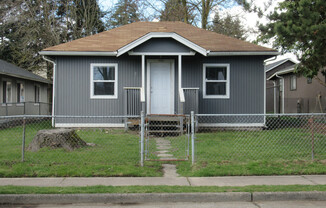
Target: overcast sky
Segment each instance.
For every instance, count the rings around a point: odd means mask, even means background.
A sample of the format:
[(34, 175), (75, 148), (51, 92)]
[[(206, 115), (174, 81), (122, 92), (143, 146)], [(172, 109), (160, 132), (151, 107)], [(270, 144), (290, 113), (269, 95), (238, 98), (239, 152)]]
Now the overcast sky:
[[(228, 13), (232, 14), (232, 16), (239, 16), (240, 19), (243, 25), (244, 25), (252, 30), (252, 32), (248, 33), (248, 41), (252, 41), (256, 39), (257, 37), (257, 29), (258, 31), (257, 22), (258, 21), (261, 23), (266, 23), (267, 19), (263, 17), (264, 18), (259, 18), (257, 14), (253, 12), (251, 13), (244, 11), (242, 7), (240, 6), (234, 6), (232, 7), (227, 9), (217, 8), (216, 9), (220, 10), (220, 14), (224, 16), (227, 12)], [(112, 8), (117, 1), (118, 0), (99, 0), (100, 5), (102, 6), (103, 10), (107, 10), (108, 8)], [(285, 0), (272, 0), (272, 5), (269, 6), (267, 10), (264, 14), (268, 14), (279, 4), (277, 3), (281, 2)], [(280, 60), (286, 58), (290, 58), (295, 61), (297, 61), (297, 59), (295, 55), (291, 53), (289, 53), (282, 55), (278, 56), (277, 60), (275, 61)], [(265, 4), (270, 0), (253, 0), (255, 5), (260, 8), (263, 9), (265, 8)], [(272, 47), (272, 45), (270, 44), (265, 44), (267, 45), (259, 44), (268, 47)], [(211, 20), (214, 16), (214, 13), (211, 14)]]

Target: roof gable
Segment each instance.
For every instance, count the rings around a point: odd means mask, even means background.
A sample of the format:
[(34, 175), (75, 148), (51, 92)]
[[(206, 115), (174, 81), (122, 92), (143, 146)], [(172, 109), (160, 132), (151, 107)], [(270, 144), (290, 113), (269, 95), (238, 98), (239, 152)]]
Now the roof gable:
[(134, 41), (119, 49), (118, 48), (117, 55), (118, 56), (119, 56), (142, 44), (143, 43), (153, 38), (171, 38), (188, 47), (201, 54), (205, 56), (207, 55), (207, 50), (192, 42), (175, 33), (169, 33), (155, 32), (151, 32)]
[(188, 53), (192, 51), (190, 48), (171, 38), (151, 38), (151, 39), (136, 47), (132, 49), (133, 50), (128, 53), (134, 52), (141, 53), (141, 52), (146, 53), (144, 52), (164, 53), (179, 53)]
[(294, 65), (296, 64), (293, 60), (289, 59), (283, 59), (279, 61), (276, 61), (276, 62), (266, 65), (266, 72), (267, 72), (281, 65), (287, 63), (285, 62), (290, 62)]
[(240, 40), (196, 27), (182, 22), (138, 22), (126, 25), (110, 30), (101, 33), (51, 47), (47, 48), (42, 51), (43, 55), (49, 55), (51, 51), (69, 52), (67, 51), (76, 52), (99, 52), (104, 54), (108, 52), (112, 53), (112, 55), (118, 55), (124, 53), (133, 46), (137, 46), (137, 43), (148, 40), (156, 35), (164, 35), (168, 34), (172, 37), (195, 51), (204, 55), (210, 52), (262, 52), (277, 53), (277, 51), (272, 49), (256, 45), (255, 44)]

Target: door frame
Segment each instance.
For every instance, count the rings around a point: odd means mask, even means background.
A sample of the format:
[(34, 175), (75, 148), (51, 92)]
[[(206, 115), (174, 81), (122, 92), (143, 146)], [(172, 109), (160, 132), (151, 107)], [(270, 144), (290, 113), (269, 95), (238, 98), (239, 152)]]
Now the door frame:
[(148, 59), (147, 62), (147, 114), (151, 114), (151, 95), (150, 91), (151, 81), (150, 77), (151, 63), (170, 63), (170, 81), (171, 79), (170, 88), (170, 110), (170, 114), (175, 114), (175, 60), (173, 59)]

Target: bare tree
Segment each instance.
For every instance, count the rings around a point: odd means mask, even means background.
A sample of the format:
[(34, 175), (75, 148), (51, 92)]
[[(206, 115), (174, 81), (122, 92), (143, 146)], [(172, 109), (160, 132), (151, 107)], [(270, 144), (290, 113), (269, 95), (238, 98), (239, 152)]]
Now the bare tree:
[(163, 21), (181, 21), (187, 23), (193, 23), (194, 19), (194, 9), (190, 4), (189, 5), (187, 0), (167, 0), (164, 4), (164, 9), (160, 11), (160, 20)]

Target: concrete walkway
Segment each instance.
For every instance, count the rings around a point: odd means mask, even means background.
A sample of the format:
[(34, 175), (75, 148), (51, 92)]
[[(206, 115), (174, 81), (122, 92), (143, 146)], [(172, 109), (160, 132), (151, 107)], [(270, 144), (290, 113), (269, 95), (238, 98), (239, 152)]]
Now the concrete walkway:
[(287, 176), (244, 176), (222, 177), (177, 177), (172, 173), (166, 173), (166, 177), (91, 177), (87, 178), (83, 177), (69, 178), (0, 178), (0, 186), (4, 186), (8, 185), (19, 186), (62, 187), (75, 186), (94, 186), (98, 185), (111, 186), (156, 186), (160, 185), (175, 186), (238, 186), (261, 185), (326, 185), (326, 175), (309, 175)]

